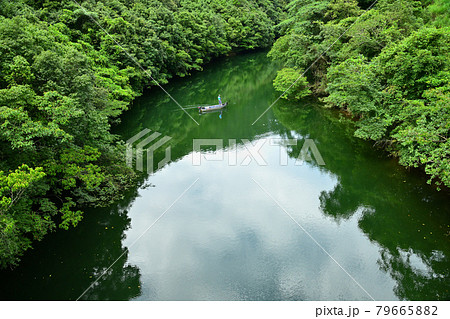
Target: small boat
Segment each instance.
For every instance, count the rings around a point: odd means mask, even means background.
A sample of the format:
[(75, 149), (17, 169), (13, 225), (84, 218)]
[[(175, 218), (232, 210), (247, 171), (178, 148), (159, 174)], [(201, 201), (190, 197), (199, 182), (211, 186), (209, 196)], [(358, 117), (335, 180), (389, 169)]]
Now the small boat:
[(220, 110), (226, 107), (228, 103), (229, 102), (224, 102), (226, 103), (216, 105), (206, 106), (202, 106), (198, 107), (199, 112), (201, 113), (215, 111)]

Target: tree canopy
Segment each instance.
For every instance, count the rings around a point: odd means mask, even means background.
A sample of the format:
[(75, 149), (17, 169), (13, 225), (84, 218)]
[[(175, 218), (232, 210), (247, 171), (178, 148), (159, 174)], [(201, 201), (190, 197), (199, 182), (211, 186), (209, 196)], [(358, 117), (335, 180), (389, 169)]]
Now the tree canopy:
[(303, 98), (309, 92), (322, 97), (328, 106), (341, 109), (358, 120), (355, 136), (374, 141), (398, 157), (401, 164), (410, 167), (422, 167), (430, 177), (429, 182), (449, 187), (450, 150), (449, 145), (450, 130), (449, 105), (450, 40), (449, 9), (448, 1), (410, 0), (380, 0), (371, 8), (372, 1), (342, 0), (293, 0), (288, 5), (288, 17), (276, 26), (282, 35), (275, 43), (269, 54), (273, 59), (281, 61), (285, 67), (278, 75), (274, 82), (274, 87), (281, 92), (285, 91), (295, 79), (292, 75), (296, 72), (299, 76), (310, 67), (305, 75), (308, 82), (299, 87), (295, 86), (283, 98)]
[(284, 1), (252, 0), (134, 0), (74, 1), (34, 0), (2, 1), (0, 5), (0, 256), (0, 266), (16, 265), (24, 251), (30, 248), (33, 240), (41, 240), (44, 235), (58, 227), (65, 229), (78, 224), (83, 217), (83, 207), (107, 205), (121, 196), (124, 190), (135, 183), (137, 175), (124, 163), (125, 146), (110, 131), (111, 126), (119, 120), (119, 116), (144, 89), (156, 85), (142, 69), (146, 70), (158, 83), (165, 84), (173, 76), (184, 76), (216, 57), (235, 51), (269, 47), (275, 38), (274, 25), (282, 21)]

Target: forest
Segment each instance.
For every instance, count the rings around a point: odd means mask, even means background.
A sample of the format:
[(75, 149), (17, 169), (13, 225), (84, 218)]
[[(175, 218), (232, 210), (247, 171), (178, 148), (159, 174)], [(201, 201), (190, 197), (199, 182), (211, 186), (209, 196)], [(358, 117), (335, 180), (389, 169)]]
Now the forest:
[(120, 116), (145, 89), (166, 84), (171, 78), (187, 76), (215, 58), (229, 54), (261, 48), (270, 49), (269, 56), (283, 65), (273, 85), (286, 99), (299, 100), (312, 95), (322, 99), (326, 107), (340, 109), (357, 127), (355, 135), (389, 151), (405, 166), (422, 168), (436, 187), (450, 187), (450, 99), (449, 2), (445, 0), (380, 0), (375, 3), (370, 0), (126, 0), (61, 0), (0, 0), (0, 268), (17, 266), (25, 251), (51, 231), (75, 227), (83, 218), (83, 208), (107, 206), (122, 197), (124, 192), (136, 184), (137, 174), (124, 164), (125, 145), (110, 129), (120, 121)]
[(436, 185), (437, 189), (450, 186), (450, 16), (450, 2), (445, 0), (359, 0), (293, 0), (286, 6), (287, 17), (275, 28), (281, 35), (274, 44), (268, 56), (282, 62), (284, 66), (274, 81), (274, 88), (284, 93), (283, 98), (298, 100), (310, 95), (320, 97), (327, 107), (339, 109), (356, 123), (355, 136), (372, 142), (378, 147), (386, 149), (406, 167), (423, 169), (429, 178), (428, 183)]
[(270, 47), (276, 36), (274, 26), (282, 21), (284, 2), (247, 0), (236, 1), (216, 0), (106, 0), (102, 1), (2, 0), (0, 4), (0, 261), (0, 267), (16, 266), (24, 252), (48, 233), (58, 228), (67, 229), (76, 225), (83, 219), (83, 207), (105, 206), (120, 198), (124, 191), (135, 184), (136, 173), (125, 165), (123, 142), (109, 130), (119, 120), (119, 116), (143, 90), (156, 84), (140, 68), (147, 70), (153, 79), (163, 85), (173, 76), (183, 77), (196, 70), (213, 58), (233, 52)]

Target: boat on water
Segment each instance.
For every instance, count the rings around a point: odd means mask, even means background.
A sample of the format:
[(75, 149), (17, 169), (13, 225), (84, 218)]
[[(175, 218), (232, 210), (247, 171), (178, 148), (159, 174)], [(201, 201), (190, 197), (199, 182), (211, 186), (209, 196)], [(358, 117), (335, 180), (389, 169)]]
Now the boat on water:
[(228, 102), (227, 102), (220, 104), (216, 105), (206, 106), (200, 106), (198, 107), (199, 113), (203, 113), (215, 111), (220, 110), (224, 108), (228, 105)]

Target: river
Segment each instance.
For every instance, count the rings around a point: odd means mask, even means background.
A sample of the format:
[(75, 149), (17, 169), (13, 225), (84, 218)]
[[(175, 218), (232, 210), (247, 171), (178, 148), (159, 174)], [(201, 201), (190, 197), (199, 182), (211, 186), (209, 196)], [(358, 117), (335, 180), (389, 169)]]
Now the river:
[[(153, 172), (143, 177), (139, 186), (125, 194), (123, 200), (105, 209), (88, 208), (82, 223), (74, 229), (52, 233), (25, 255), (19, 267), (0, 272), (1, 300), (177, 300), (449, 300), (450, 211), (448, 190), (437, 192), (420, 172), (407, 170), (371, 144), (353, 137), (353, 123), (331, 110), (322, 108), (318, 101), (291, 102), (280, 100), (260, 118), (259, 117), (279, 95), (271, 86), (279, 66), (267, 59), (264, 51), (219, 59), (187, 78), (175, 79), (164, 89), (182, 105), (216, 104), (218, 94), (230, 104), (223, 112), (199, 115), (196, 109), (188, 109), (189, 117), (159, 88), (155, 87), (134, 102), (133, 107), (123, 115), (121, 124), (114, 129), (125, 141), (146, 129), (150, 130), (145, 137), (157, 132), (171, 139), (155, 150), (153, 167), (145, 159), (143, 166)], [(194, 143), (205, 144), (194, 150)], [(166, 154), (171, 161), (163, 163)]]

